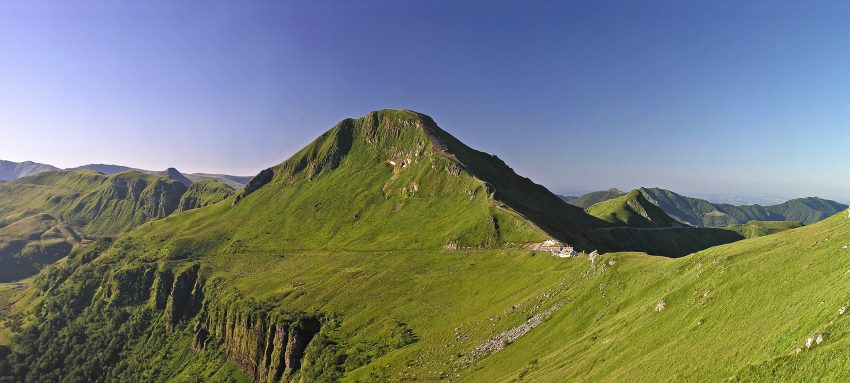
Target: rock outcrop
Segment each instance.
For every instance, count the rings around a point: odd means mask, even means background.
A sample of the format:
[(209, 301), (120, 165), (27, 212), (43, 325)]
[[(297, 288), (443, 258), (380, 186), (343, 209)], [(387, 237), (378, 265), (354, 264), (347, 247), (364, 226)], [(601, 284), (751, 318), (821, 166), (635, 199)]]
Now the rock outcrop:
[(199, 353), (214, 344), (224, 348), (228, 359), (257, 382), (287, 382), (302, 366), (306, 347), (321, 330), (321, 323), (317, 317), (294, 314), (269, 314), (262, 312), (248, 312), (229, 307), (209, 306), (196, 327), (192, 348)]
[(274, 172), (273, 168), (269, 168), (263, 170), (249, 181), (243, 188), (237, 196), (233, 203), (234, 205), (244, 198), (258, 189), (271, 182), (274, 177)]
[(176, 275), (165, 308), (166, 315), (172, 328), (181, 322), (195, 316), (201, 307), (203, 299), (203, 281), (200, 277), (200, 268), (197, 264)]
[(243, 298), (223, 298), (214, 291), (205, 294), (206, 284), (199, 265), (191, 265), (178, 271), (166, 268), (157, 270), (156, 266), (148, 264), (139, 267), (118, 271), (110, 276), (105, 296), (110, 304), (122, 306), (146, 304), (163, 313), (168, 331), (178, 331), (184, 323), (193, 324), (194, 337), (191, 348), (199, 353), (211, 348), (219, 348), (227, 355), (227, 359), (256, 381), (272, 383), (293, 381), (304, 363), (305, 349), (321, 330), (322, 326), (319, 316), (277, 311)]

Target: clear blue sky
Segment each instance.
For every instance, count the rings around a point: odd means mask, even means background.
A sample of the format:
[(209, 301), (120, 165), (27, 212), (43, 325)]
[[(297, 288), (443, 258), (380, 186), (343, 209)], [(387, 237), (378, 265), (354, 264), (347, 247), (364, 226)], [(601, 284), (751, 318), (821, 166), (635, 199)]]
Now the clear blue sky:
[(251, 174), (283, 160), (339, 120), (382, 108), (411, 108), (431, 115), (442, 127), (475, 148), (498, 154), (519, 172), (557, 191), (611, 187), (660, 186), (683, 192), (850, 196), (850, 182), (845, 172), (850, 162), (850, 11), (846, 2), (678, 1), (566, 1), (559, 4), (427, 1), (194, 2), (182, 1), (53, 2), (0, 1), (0, 159), (30, 160), (68, 166), (99, 162), (157, 169)]

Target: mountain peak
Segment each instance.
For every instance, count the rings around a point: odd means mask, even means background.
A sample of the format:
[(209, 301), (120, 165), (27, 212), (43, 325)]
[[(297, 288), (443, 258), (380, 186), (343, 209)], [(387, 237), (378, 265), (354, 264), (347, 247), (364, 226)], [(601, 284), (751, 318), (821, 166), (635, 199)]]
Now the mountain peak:
[(171, 167), (160, 173), (164, 176), (181, 183), (187, 187), (191, 186), (193, 182), (175, 168)]
[[(233, 201), (234, 206), (251, 196), (253, 200), (240, 210), (258, 209), (260, 205), (297, 203), (283, 199), (290, 189), (323, 189), (317, 195), (327, 194), (329, 189), (353, 198), (374, 199), (369, 210), (379, 210), (382, 215), (388, 213), (376, 207), (390, 202), (388, 219), (407, 217), (413, 222), (422, 218), (414, 209), (430, 210), (430, 214), (436, 215), (435, 206), (454, 206), (441, 214), (452, 217), (465, 209), (476, 212), (476, 219), (469, 218), (469, 226), (459, 227), (453, 232), (442, 226), (444, 239), (431, 238), (445, 244), (458, 239), (458, 246), (487, 246), (508, 240), (516, 242), (520, 237), (512, 237), (514, 230), (524, 230), (523, 240), (545, 234), (573, 244), (581, 243), (580, 232), (610, 225), (585, 213), (581, 209), (566, 204), (544, 187), (518, 175), (498, 157), (469, 147), (438, 126), (430, 116), (409, 110), (381, 110), (371, 112), (362, 117), (344, 119), (282, 163), (264, 170), (250, 180)], [(352, 210), (347, 216), (360, 218), (366, 207), (346, 206), (335, 209), (340, 215), (342, 210)], [(475, 235), (458, 234), (474, 227)], [(471, 223), (489, 215), (480, 225)]]
[(361, 118), (347, 118), (341, 121), (282, 163), (262, 171), (250, 180), (238, 195), (234, 204), (273, 180), (291, 180), (302, 177), (313, 178), (323, 172), (335, 170), (352, 150), (363, 149), (364, 160), (389, 164), (393, 166), (406, 167), (415, 158), (428, 154), (442, 153), (446, 151), (445, 137), (449, 135), (437, 126), (431, 118), (424, 114), (409, 110), (384, 109), (370, 112)]
[(635, 227), (678, 227), (683, 226), (671, 217), (659, 207), (647, 199), (641, 190), (635, 189), (619, 197), (597, 203), (589, 207), (586, 211), (590, 214), (606, 221), (613, 223), (621, 222), (627, 225)]

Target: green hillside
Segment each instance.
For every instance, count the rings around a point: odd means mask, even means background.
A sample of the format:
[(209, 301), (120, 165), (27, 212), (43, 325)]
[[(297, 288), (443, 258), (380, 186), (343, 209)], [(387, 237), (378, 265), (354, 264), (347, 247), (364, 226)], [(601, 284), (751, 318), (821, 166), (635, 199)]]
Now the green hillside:
[[(841, 381), (849, 377), (845, 365), (850, 322), (844, 313), (850, 288), (844, 282), (850, 262), (843, 256), (850, 241), (850, 221), (839, 215), (820, 223), (794, 230), (714, 248), (679, 259), (651, 258), (636, 254), (612, 254), (613, 265), (584, 279), (576, 275), (570, 303), (543, 326), (480, 365), (475, 372), (461, 381), (504, 382), (521, 377), (526, 381), (725, 381), (728, 377), (735, 381)], [(813, 340), (809, 349), (805, 344), (810, 336)], [(820, 334), (823, 343), (815, 342)]]
[[(657, 188), (639, 188), (641, 192), (647, 200), (660, 207), (668, 215), (678, 221), (687, 225), (697, 227), (720, 227), (739, 224), (744, 224), (750, 221), (799, 221), (806, 225), (817, 222), (841, 211), (847, 209), (847, 205), (815, 197), (793, 199), (781, 204), (767, 206), (755, 205), (738, 205), (715, 203), (702, 199), (684, 196), (668, 190)], [(567, 202), (586, 209), (595, 204), (621, 197), (626, 194), (616, 189), (610, 189), (602, 191), (592, 192), (580, 197), (568, 197), (563, 199)]]
[(734, 231), (747, 238), (753, 238), (777, 233), (783, 231), (798, 228), (804, 225), (798, 221), (750, 221), (749, 223), (721, 227), (721, 229)]
[(811, 224), (827, 218), (837, 213), (848, 209), (847, 205), (815, 197), (810, 197), (791, 200), (777, 205), (767, 206), (766, 209), (772, 213), (782, 217), (787, 221), (798, 221), (804, 224)]
[(17, 280), (37, 273), (38, 269), (55, 261), (69, 254), (75, 246), (80, 243), (81, 237), (70, 227), (61, 223), (50, 215), (44, 214), (36, 214), (15, 221), (0, 228), (0, 282), (7, 282)]
[(166, 177), (130, 171), (109, 176), (89, 171), (50, 171), (4, 183), (0, 187), (0, 282), (15, 280), (35, 274), (40, 268), (69, 254), (73, 248), (86, 242), (84, 238), (92, 239), (117, 234), (149, 221), (166, 217), (176, 211), (201, 207), (223, 200), (235, 192), (227, 186), (213, 181), (200, 181), (188, 189), (180, 182), (171, 178), (180, 177), (173, 173)]
[(591, 215), (612, 223), (623, 223), (628, 226), (635, 227), (649, 228), (656, 227), (682, 227), (680, 223), (666, 214), (662, 209), (647, 200), (639, 190), (634, 190), (622, 196), (597, 203), (586, 209), (587, 213)]
[(226, 184), (217, 181), (207, 180), (200, 180), (194, 182), (181, 197), (179, 204), (178, 210), (183, 211), (190, 210), (214, 204), (222, 201), (230, 197), (235, 194), (235, 190)]
[(595, 204), (624, 196), (626, 193), (615, 188), (588, 193), (579, 197), (569, 197), (564, 199), (567, 203), (586, 209)]
[(120, 165), (108, 164), (87, 164), (81, 166), (65, 169), (69, 171), (85, 171), (85, 170), (97, 172), (106, 175), (111, 175), (131, 171), (140, 171), (142, 170)]
[(93, 236), (112, 235), (151, 220), (164, 217), (176, 210), (180, 198), (187, 188), (180, 183), (163, 177), (136, 172), (128, 172), (107, 176), (92, 172), (51, 171), (37, 174), (0, 185), (0, 217), (7, 217), (17, 215), (25, 215), (29, 212), (41, 212), (49, 214), (59, 220), (79, 229), (82, 234)]
[[(841, 380), (849, 377), (843, 363), (850, 338), (850, 320), (838, 312), (847, 305), (850, 287), (842, 287), (850, 262), (842, 256), (850, 242), (850, 220), (837, 216), (811, 226), (713, 248), (683, 258), (671, 259), (632, 253), (611, 253), (589, 262), (587, 255), (565, 260), (527, 251), (487, 250), (460, 253), (433, 251), (361, 252), (337, 251), (286, 251), (279, 253), (212, 253), (202, 258), (148, 248), (147, 230), (140, 230), (114, 244), (93, 245), (37, 279), (34, 302), (39, 302), (34, 319), (40, 331), (29, 331), (18, 340), (21, 353), (6, 358), (6, 366), (32, 365), (31, 375), (45, 377), (120, 376), (127, 380), (162, 381), (420, 381), (506, 382), (593, 381), (603, 382), (684, 381), (780, 381)], [(51, 329), (41, 314), (59, 321), (72, 320), (76, 333)], [(175, 216), (161, 223), (183, 220), (224, 206), (219, 205)], [(283, 351), (285, 342), (309, 339), (302, 352)], [(78, 356), (79, 362), (66, 363), (63, 348)], [(806, 349), (806, 339), (820, 336), (823, 341)]]
[[(429, 117), (410, 111), (379, 111), (358, 119), (346, 119), (283, 163), (258, 174), (239, 193), (224, 202), (184, 212), (140, 226), (126, 234), (80, 248), (39, 275), (31, 287), (14, 299), (2, 332), (18, 334), (11, 349), (0, 349), (0, 375), (15, 380), (38, 380), (219, 381), (393, 381), (467, 379), (486, 376), (478, 367), (497, 355), (520, 346), (513, 346), (562, 315), (575, 315), (586, 326), (603, 318), (589, 316), (600, 302), (582, 296), (606, 291), (595, 279), (609, 269), (618, 270), (616, 255), (562, 259), (528, 249), (530, 245), (553, 237), (578, 246), (605, 250), (636, 248), (680, 252), (741, 239), (732, 231), (684, 228), (632, 228), (601, 221), (515, 173), (497, 157), (471, 149), (437, 127)], [(517, 359), (501, 368), (525, 368), (532, 359)], [(579, 332), (562, 332), (564, 342)]]

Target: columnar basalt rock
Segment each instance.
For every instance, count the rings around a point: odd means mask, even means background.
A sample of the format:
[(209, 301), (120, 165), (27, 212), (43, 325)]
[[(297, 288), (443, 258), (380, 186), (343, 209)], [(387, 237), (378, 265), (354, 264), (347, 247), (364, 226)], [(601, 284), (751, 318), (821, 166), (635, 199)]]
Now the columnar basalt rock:
[(119, 306), (135, 305), (143, 303), (147, 298), (148, 293), (151, 289), (155, 278), (155, 270), (150, 267), (141, 267), (137, 268), (122, 270), (113, 274), (110, 278), (107, 293), (107, 297), (110, 303)]
[(293, 382), (298, 380), (307, 347), (322, 327), (319, 317), (295, 313), (279, 312), (243, 298), (223, 298), (216, 295), (215, 286), (208, 295), (204, 293), (205, 285), (200, 266), (196, 264), (177, 272), (167, 269), (157, 271), (150, 267), (141, 268), (120, 274), (132, 276), (148, 286), (150, 304), (157, 310), (164, 312), (169, 330), (176, 331), (181, 324), (192, 320), (194, 336), (191, 347), (196, 352), (203, 352), (212, 347), (219, 347), (227, 355), (227, 359), (257, 382), (268, 383)]
[(285, 315), (277, 316), (260, 311), (253, 313), (251, 308), (219, 307), (215, 305), (206, 305), (195, 331), (194, 350), (200, 352), (214, 344), (220, 346), (225, 352), (228, 359), (257, 382), (287, 382), (297, 375), (303, 363), (305, 349), (321, 329), (321, 322), (315, 317)]
[(151, 297), (150, 299), (154, 306), (158, 310), (164, 310), (168, 301), (174, 281), (173, 273), (169, 270), (166, 269), (158, 272), (151, 290)]
[(202, 288), (202, 280), (200, 277), (200, 268), (197, 264), (179, 273), (175, 278), (165, 309), (166, 314), (169, 319), (169, 324), (172, 329), (179, 323), (194, 316), (199, 310), (203, 299)]

